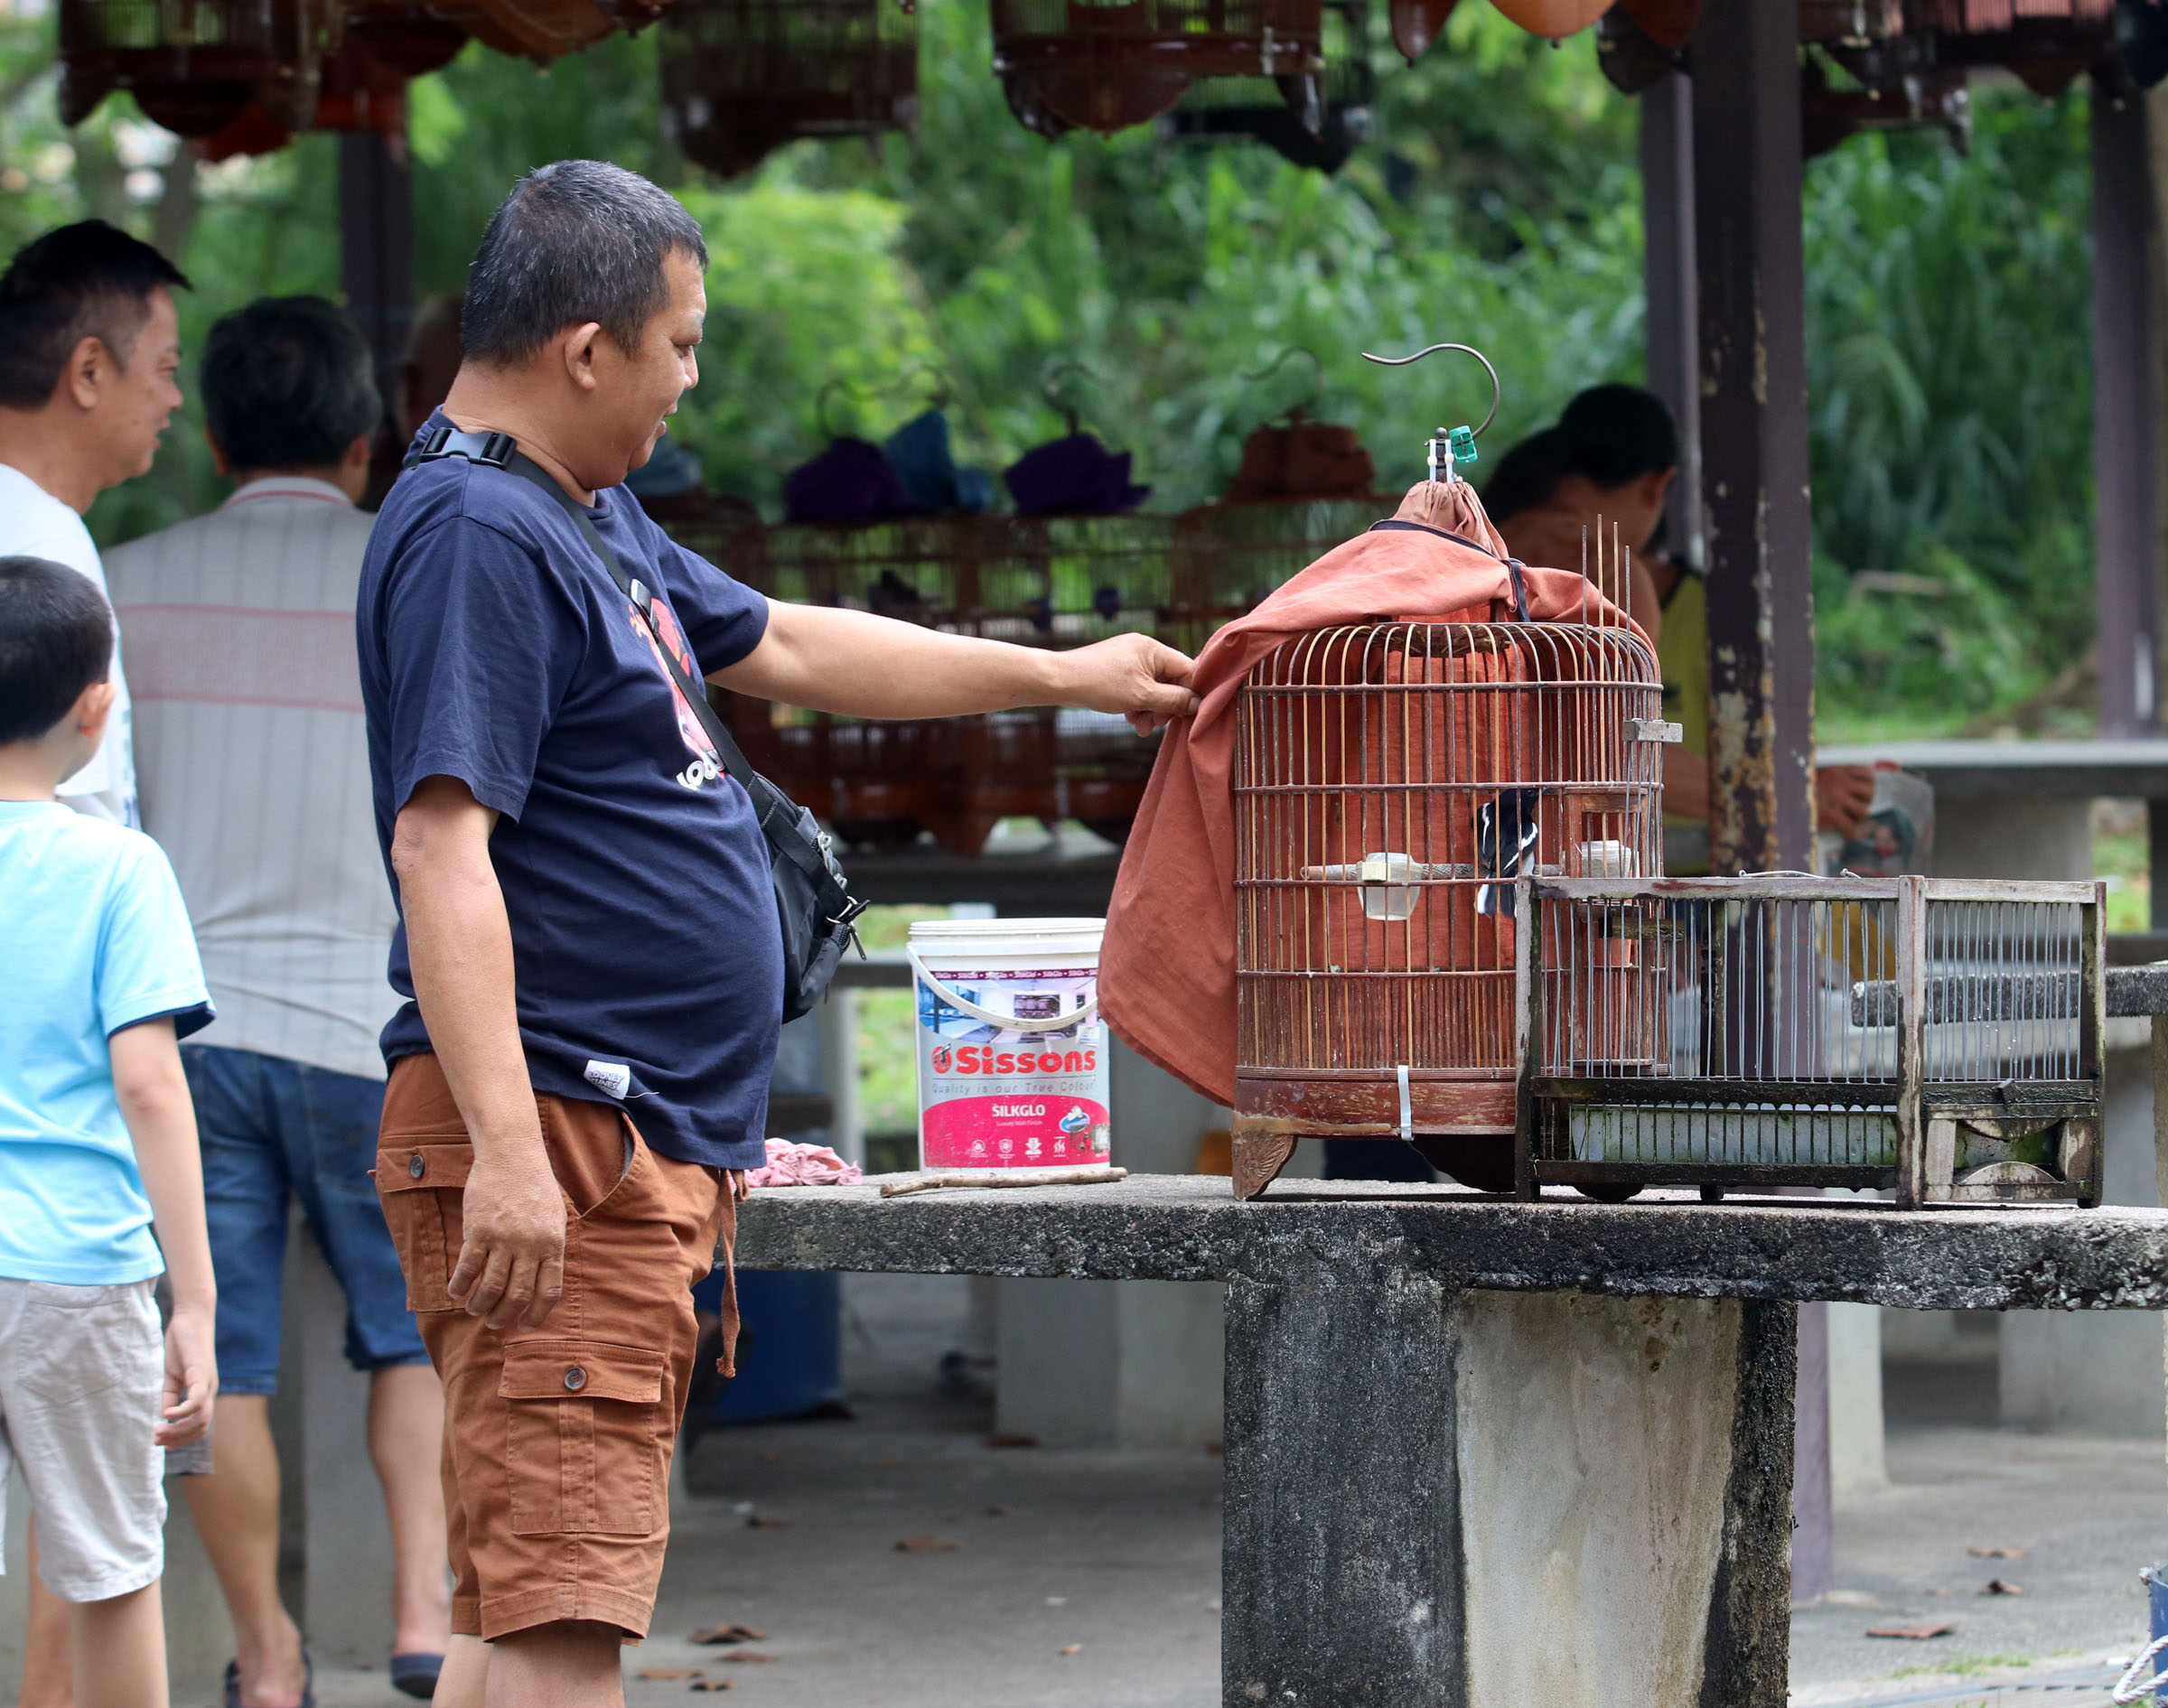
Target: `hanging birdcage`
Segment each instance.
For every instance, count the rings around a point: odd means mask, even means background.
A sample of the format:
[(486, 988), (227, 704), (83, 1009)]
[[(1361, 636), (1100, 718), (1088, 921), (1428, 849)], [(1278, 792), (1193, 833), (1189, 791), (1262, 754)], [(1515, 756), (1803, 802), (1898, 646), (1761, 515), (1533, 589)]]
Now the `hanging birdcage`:
[(1241, 138), (1259, 140), (1298, 165), (1335, 173), (1358, 145), (1369, 139), (1376, 79), (1370, 57), (1368, 0), (1324, 0), (1322, 71), (1304, 76), (1218, 78), (1197, 80), (1161, 121), (1169, 135), (1206, 141)]
[(1108, 134), (1152, 120), (1173, 107), (1199, 77), (1317, 78), (1322, 68), (1322, 0), (992, 0), (995, 63), (1014, 112), (1028, 127), (1049, 135), (1077, 127)]
[(441, 8), (407, 0), (347, 0), (344, 31), (349, 40), (358, 40), (376, 61), (409, 79), (430, 74), (452, 61), (470, 39), (468, 31)]
[(663, 126), (689, 158), (724, 176), (742, 173), (780, 146), (802, 137), (870, 135), (911, 127), (917, 112), (917, 23), (915, 12), (892, 0), (678, 0), (659, 33)]
[[(350, 33), (322, 62), (319, 95), (308, 128), (313, 131), (373, 132), (403, 155), (406, 133), (406, 76), (380, 61), (360, 38)], [(292, 141), (295, 133), (275, 119), (260, 102), (251, 101), (237, 119), (210, 136), (199, 139), (195, 146), (205, 162), (215, 163), (239, 155), (259, 155), (276, 152)]]
[(1238, 1191), (1254, 1197), (1278, 1170), (1292, 1137), (1401, 1137), (1455, 1178), (1495, 1190), (1512, 1188), (1520, 1067), (1517, 882), (1525, 874), (1648, 878), (1662, 874), (1661, 686), (1655, 657), (1637, 630), (1615, 622), (1379, 622), (1331, 630), (1285, 643), (1254, 667), (1238, 695), (1235, 771), (1238, 1031), (1237, 1106)]
[(307, 128), (318, 98), (321, 63), (336, 21), (333, 0), (61, 0), (60, 17), (60, 117), (69, 126), (82, 122), (110, 92), (126, 89), (150, 120), (185, 137), (208, 137), (232, 123), (254, 101), (289, 131)]

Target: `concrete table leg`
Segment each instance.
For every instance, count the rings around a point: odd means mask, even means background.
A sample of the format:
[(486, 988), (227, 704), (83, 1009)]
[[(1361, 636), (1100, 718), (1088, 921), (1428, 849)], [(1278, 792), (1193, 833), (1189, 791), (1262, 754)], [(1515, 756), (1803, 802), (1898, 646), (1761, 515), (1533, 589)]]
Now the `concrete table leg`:
[(1573, 1293), (1449, 1293), (1425, 1275), (1390, 1270), (1355, 1274), (1318, 1264), (1229, 1284), (1222, 1690), (1227, 1708), (1263, 1703), (1312, 1708), (1783, 1708), (1787, 1688), (1794, 1307), (1733, 1300), (1615, 1299)]

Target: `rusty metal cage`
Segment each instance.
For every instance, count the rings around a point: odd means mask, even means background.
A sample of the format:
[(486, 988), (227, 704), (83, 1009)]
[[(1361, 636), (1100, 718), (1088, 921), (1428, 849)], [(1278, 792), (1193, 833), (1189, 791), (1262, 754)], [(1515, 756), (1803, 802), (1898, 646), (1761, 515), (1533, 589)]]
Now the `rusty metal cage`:
[(1530, 1015), (1524, 1039), (1528, 1132), (1517, 1186), (1524, 1197), (1556, 1181), (1617, 1199), (1651, 1184), (1793, 1185), (1893, 1190), (1898, 1203), (2099, 1200), (2104, 889), (2099, 884), (1784, 877), (1625, 882), (1537, 876), (1530, 881), (1530, 925), (1519, 946)]
[(338, 18), (332, 0), (62, 0), (58, 27), (61, 73), (58, 106), (64, 124), (79, 124), (110, 92), (127, 89), (152, 121), (184, 137), (207, 137), (227, 127), (255, 100), (288, 131), (308, 128), (317, 102), (321, 63)]
[(1325, 630), (1286, 642), (1257, 664), (1238, 696), (1235, 778), (1238, 1025), (1235, 1187), (1244, 1198), (1264, 1190), (1302, 1137), (1401, 1137), (1468, 1184), (1511, 1190), (1520, 1069), (1518, 878), (1538, 873), (1584, 878), (1661, 875), (1661, 689), (1655, 656), (1637, 630), (1599, 622), (1378, 622)]
[(727, 177), (746, 171), (780, 146), (802, 137), (858, 135), (908, 129), (915, 123), (918, 101), (916, 10), (892, 0), (677, 0), (659, 36), (664, 128), (695, 162)]
[(1002, 77), (1012, 109), (1026, 126), (1049, 135), (1082, 127), (1107, 134), (1150, 121), (1173, 107), (1198, 77), (1315, 78), (1322, 70), (1322, 0), (991, 0), (995, 71)]

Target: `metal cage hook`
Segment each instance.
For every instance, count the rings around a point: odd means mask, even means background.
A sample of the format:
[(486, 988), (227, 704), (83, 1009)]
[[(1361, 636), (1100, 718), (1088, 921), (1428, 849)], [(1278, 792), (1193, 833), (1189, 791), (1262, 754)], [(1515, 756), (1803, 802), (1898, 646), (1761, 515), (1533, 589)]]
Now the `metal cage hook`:
[(1288, 412), (1290, 419), (1302, 415), (1316, 404), (1323, 389), (1325, 372), (1323, 361), (1314, 350), (1305, 346), (1291, 345), (1261, 369), (1238, 376), (1238, 382), (1244, 385), (1261, 385), (1295, 357), (1306, 358), (1313, 367), (1313, 384), (1301, 403), (1292, 406)]
[(937, 409), (945, 408), (951, 396), (951, 387), (937, 369), (920, 365), (907, 370), (892, 387), (868, 389), (839, 376), (826, 382), (816, 395), (816, 425), (826, 439), (838, 436), (827, 414), (829, 400), (836, 391), (844, 390), (861, 402), (905, 396), (920, 378), (930, 377), (936, 380), (936, 388), (928, 406)]
[(1462, 352), (1481, 362), (1492, 382), (1493, 397), (1490, 410), (1477, 427), (1440, 428), (1425, 445), (1431, 481), (1449, 484), (1458, 478), (1454, 464), (1477, 461), (1474, 440), (1493, 423), (1502, 400), (1502, 387), (1495, 367), (1480, 350), (1462, 343), (1438, 342), (1400, 359), (1362, 352), (1364, 359), (1384, 366), (1407, 366), (1442, 350)]

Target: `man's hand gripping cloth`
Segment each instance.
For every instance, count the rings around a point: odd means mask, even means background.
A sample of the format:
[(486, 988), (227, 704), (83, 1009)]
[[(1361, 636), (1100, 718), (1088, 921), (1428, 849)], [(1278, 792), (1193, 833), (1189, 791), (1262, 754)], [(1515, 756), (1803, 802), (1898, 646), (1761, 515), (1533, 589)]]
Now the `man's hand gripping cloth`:
[[(1192, 718), (1169, 727), (1120, 866), (1107, 925), (1100, 966), (1101, 1010), (1117, 1034), (1140, 1054), (1222, 1106), (1234, 1102), (1237, 1030), (1234, 817), (1230, 788), (1235, 743), (1234, 696), (1255, 663), (1282, 643), (1312, 631), (1368, 621), (1509, 621), (1519, 615), (1506, 547), (1465, 481), (1444, 485), (1425, 481), (1411, 489), (1393, 521), (1332, 550), (1211, 639), (1199, 657), (1192, 681), (1201, 705)], [(1521, 580), (1532, 621), (1627, 622), (1578, 571), (1522, 567)]]

